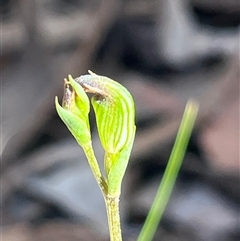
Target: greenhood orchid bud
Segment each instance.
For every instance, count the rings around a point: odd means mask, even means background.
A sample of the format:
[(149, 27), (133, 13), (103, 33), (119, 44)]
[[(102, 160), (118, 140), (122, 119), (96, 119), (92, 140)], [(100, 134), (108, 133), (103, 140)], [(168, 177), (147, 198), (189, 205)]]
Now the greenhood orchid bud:
[(109, 78), (103, 76), (99, 76), (89, 71), (90, 75), (83, 75), (75, 80), (81, 85), (86, 92), (93, 93), (92, 103), (95, 113), (100, 140), (105, 151), (105, 169), (107, 177), (108, 187), (108, 193), (111, 195), (119, 195), (122, 179), (126, 169), (131, 151), (133, 142), (135, 135), (135, 110), (133, 98), (126, 88), (117, 82)]
[(130, 141), (131, 143), (131, 138), (135, 132), (135, 112), (134, 103), (131, 95), (126, 88), (117, 82), (109, 78), (103, 76), (99, 76), (89, 71), (90, 75), (83, 75), (75, 80), (83, 87), (85, 91), (95, 94), (92, 98), (92, 103), (96, 116), (97, 125), (100, 138), (102, 144), (105, 150), (106, 151), (113, 154), (117, 153), (123, 149)]
[[(69, 80), (65, 80), (63, 101), (60, 107), (57, 97), (55, 101), (57, 112), (77, 141), (83, 148), (88, 158), (89, 163), (98, 182), (103, 189), (108, 195), (116, 197), (120, 195), (121, 184), (129, 159), (135, 135), (135, 111), (133, 98), (125, 87), (111, 79), (103, 76), (99, 76), (89, 71), (90, 74), (81, 76), (75, 79), (69, 76)], [(89, 123), (89, 114), (90, 106), (88, 97), (85, 92), (94, 94), (91, 100), (95, 114), (100, 140), (105, 151), (105, 158), (104, 160), (106, 176), (106, 180), (102, 176), (91, 145), (91, 139)]]
[(64, 93), (63, 97), (62, 106), (60, 106), (58, 102), (58, 98), (56, 96), (55, 102), (56, 108), (58, 113), (60, 117), (66, 125), (77, 141), (82, 147), (92, 141), (91, 140), (90, 130), (88, 116), (90, 109), (90, 105), (88, 97), (82, 87), (73, 79), (71, 75), (69, 75), (69, 80), (65, 80), (64, 89)]

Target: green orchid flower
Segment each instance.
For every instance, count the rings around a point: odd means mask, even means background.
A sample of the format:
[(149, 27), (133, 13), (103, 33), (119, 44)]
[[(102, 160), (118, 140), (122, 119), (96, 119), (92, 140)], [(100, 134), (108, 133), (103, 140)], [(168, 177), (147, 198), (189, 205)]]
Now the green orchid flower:
[[(108, 215), (109, 227), (111, 241), (122, 241), (120, 224), (119, 209), (119, 198), (121, 190), (121, 184), (129, 159), (135, 135), (135, 110), (133, 98), (126, 88), (112, 79), (94, 74), (90, 70), (88, 75), (83, 75), (75, 79), (69, 75), (68, 80), (65, 79), (62, 107), (58, 102), (57, 96), (55, 102), (56, 108), (59, 115), (84, 151), (87, 157), (89, 164), (96, 179), (103, 193)], [(98, 131), (101, 143), (105, 151), (105, 156), (104, 160), (105, 168), (105, 177), (101, 172), (92, 147), (89, 120), (90, 102), (86, 92), (93, 94), (91, 101), (95, 113)]]
[(135, 133), (135, 110), (133, 98), (127, 89), (117, 82), (107, 77), (97, 75), (90, 71), (88, 72), (91, 74), (81, 76), (75, 80), (83, 87), (83, 89), (87, 92), (94, 94), (91, 100), (95, 113), (98, 130), (101, 143), (105, 151), (105, 160), (104, 160), (108, 186), (108, 190), (109, 194), (117, 195), (115, 194), (120, 192), (120, 188), (122, 179), (125, 172), (131, 151)]

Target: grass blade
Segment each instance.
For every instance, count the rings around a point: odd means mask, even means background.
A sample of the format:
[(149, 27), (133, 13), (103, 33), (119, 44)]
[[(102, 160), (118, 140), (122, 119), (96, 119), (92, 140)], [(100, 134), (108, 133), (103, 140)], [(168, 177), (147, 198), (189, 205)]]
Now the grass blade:
[(190, 100), (187, 104), (184, 113), (172, 151), (165, 171), (161, 182), (151, 208), (141, 231), (137, 240), (138, 241), (151, 241), (153, 238), (158, 226), (171, 194), (180, 168), (186, 151), (187, 147), (193, 128), (197, 114), (198, 110), (198, 104), (194, 101)]

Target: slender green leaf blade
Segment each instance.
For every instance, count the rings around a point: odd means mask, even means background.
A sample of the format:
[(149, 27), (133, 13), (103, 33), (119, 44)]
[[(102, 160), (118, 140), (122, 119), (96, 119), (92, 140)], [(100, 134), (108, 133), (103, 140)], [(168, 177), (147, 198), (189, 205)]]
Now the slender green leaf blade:
[(159, 224), (160, 220), (169, 200), (171, 194), (183, 160), (187, 147), (193, 128), (197, 114), (198, 110), (198, 104), (194, 101), (190, 100), (187, 104), (174, 145), (171, 154), (165, 171), (161, 182), (151, 208), (141, 231), (137, 240), (138, 241), (151, 241), (153, 238)]

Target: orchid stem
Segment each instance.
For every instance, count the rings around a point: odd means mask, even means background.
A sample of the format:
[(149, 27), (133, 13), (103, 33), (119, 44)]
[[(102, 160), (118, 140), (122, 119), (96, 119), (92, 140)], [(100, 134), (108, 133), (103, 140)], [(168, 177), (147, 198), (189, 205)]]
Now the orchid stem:
[(110, 240), (113, 241), (122, 241), (121, 227), (120, 223), (119, 204), (119, 197), (113, 197), (105, 196), (105, 202), (107, 211), (108, 221), (109, 230), (110, 236)]
[(108, 188), (107, 185), (106, 181), (102, 174), (100, 169), (96, 158), (93, 150), (92, 145), (90, 142), (88, 145), (83, 146), (83, 149), (86, 156), (88, 160), (88, 162), (95, 178), (98, 184), (104, 195), (104, 197), (107, 193)]

